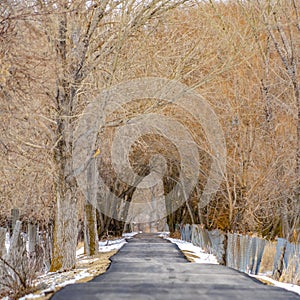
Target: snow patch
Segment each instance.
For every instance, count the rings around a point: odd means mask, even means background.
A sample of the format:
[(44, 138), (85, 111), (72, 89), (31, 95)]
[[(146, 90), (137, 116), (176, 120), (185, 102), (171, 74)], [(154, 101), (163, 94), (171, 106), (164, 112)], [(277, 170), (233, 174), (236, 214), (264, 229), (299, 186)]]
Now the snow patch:
[(86, 271), (82, 271), (84, 272), (81, 272), (77, 274), (75, 274), (74, 278), (63, 282), (57, 285), (57, 287), (63, 287), (70, 284), (73, 284), (77, 281), (84, 278), (89, 277), (92, 275), (92, 274)]
[(10, 244), (10, 236), (8, 231), (6, 234), (5, 245), (7, 253), (9, 252)]
[[(37, 286), (46, 282), (51, 282), (51, 285), (47, 288), (42, 290), (37, 294), (29, 294), (19, 299), (25, 300), (28, 299), (33, 299), (43, 297), (46, 293), (54, 291), (59, 287), (60, 288), (70, 284), (73, 284), (82, 279), (88, 277), (94, 276), (94, 274), (87, 269), (82, 269), (80, 267), (76, 269), (69, 272), (59, 273), (61, 272), (49, 272), (45, 274), (39, 276), (35, 283), (36, 287)], [(125, 238), (126, 237), (114, 240), (99, 241), (99, 252), (109, 252), (114, 250), (118, 250), (127, 243)], [(81, 263), (91, 263), (97, 260), (97, 258), (90, 257), (84, 256), (84, 246), (76, 250), (77, 261)], [(129, 239), (137, 233), (131, 233), (125, 236)]]
[(82, 247), (76, 250), (76, 256), (78, 259), (79, 256), (83, 256), (84, 254), (84, 247)]
[[(108, 252), (118, 250), (124, 246), (127, 242), (126, 243), (126, 239), (130, 239), (137, 234), (139, 233), (137, 232), (131, 232), (129, 233), (124, 233), (121, 238), (113, 240), (107, 240), (99, 241), (99, 252)], [(77, 258), (83, 256), (84, 254), (84, 247), (82, 247), (76, 250), (76, 254)]]
[(120, 238), (122, 239), (112, 240), (100, 241), (99, 244), (99, 252), (108, 252), (116, 250), (118, 250), (124, 246), (127, 243), (125, 238)]
[(123, 232), (122, 237), (127, 238), (131, 238), (138, 234), (140, 232), (132, 232), (128, 233), (124, 233)]
[(181, 251), (189, 252), (186, 254), (191, 254), (192, 258), (193, 259), (195, 263), (204, 264), (219, 264), (216, 257), (212, 254), (207, 253), (201, 248), (192, 244), (192, 243), (177, 239), (169, 238), (165, 236), (164, 237), (164, 238), (177, 245)]
[[(187, 251), (190, 253), (192, 253), (195, 263), (205, 263), (218, 264), (216, 257), (214, 255), (206, 253), (199, 247), (194, 245), (193, 244), (182, 240), (169, 238), (167, 233), (163, 233), (159, 234), (166, 239), (175, 244), (183, 251)], [(279, 287), (296, 293), (300, 295), (300, 286), (298, 285), (280, 282), (273, 279), (265, 275), (258, 275), (248, 274), (249, 276), (266, 281), (277, 287)], [(194, 258), (194, 256), (196, 256), (199, 258)]]
[(23, 300), (30, 299), (41, 298), (41, 295), (29, 294), (23, 297), (19, 298), (19, 300)]
[(300, 295), (300, 287), (299, 285), (295, 285), (293, 284), (280, 282), (273, 279), (267, 276), (263, 275), (258, 275), (248, 274), (248, 275), (257, 279), (262, 279), (260, 280), (266, 281), (270, 283), (275, 286), (294, 292)]

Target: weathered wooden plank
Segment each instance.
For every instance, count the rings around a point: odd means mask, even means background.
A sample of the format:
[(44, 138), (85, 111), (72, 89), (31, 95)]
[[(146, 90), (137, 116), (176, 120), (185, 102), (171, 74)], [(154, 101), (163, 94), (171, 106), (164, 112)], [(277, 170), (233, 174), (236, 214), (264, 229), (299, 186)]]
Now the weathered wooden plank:
[(19, 214), (20, 216), (19, 209), (15, 208), (14, 207), (11, 211), (11, 221), (12, 219), (11, 226), (11, 232), (13, 232), (14, 231), (17, 220), (19, 220)]
[(4, 256), (6, 253), (5, 240), (6, 242), (6, 228), (0, 227), (0, 257)]
[(35, 248), (37, 244), (37, 225), (32, 223), (28, 223), (28, 234), (29, 250), (28, 248), (30, 254), (35, 252)]

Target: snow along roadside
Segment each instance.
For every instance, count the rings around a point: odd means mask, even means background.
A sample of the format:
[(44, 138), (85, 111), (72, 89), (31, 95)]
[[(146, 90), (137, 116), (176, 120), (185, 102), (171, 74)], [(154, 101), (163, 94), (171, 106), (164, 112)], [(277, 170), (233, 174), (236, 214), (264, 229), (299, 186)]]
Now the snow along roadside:
[[(93, 263), (97, 264), (99, 257), (87, 257), (84, 253), (84, 247), (80, 247), (76, 252), (77, 260), (77, 265), (76, 269), (68, 272), (49, 272), (38, 277), (35, 282), (35, 286), (39, 287), (40, 286), (46, 288), (41, 288), (38, 292), (29, 294), (22, 297), (20, 300), (33, 299), (46, 299), (46, 295), (52, 294), (59, 289), (66, 286), (66, 285), (73, 284), (84, 279), (89, 280), (96, 276), (100, 275), (99, 272), (99, 267), (96, 267), (97, 273), (93, 269)], [(123, 234), (122, 238), (114, 240), (107, 240), (99, 242), (99, 252), (109, 256), (113, 254), (108, 253), (117, 251), (123, 247), (127, 243), (126, 240), (131, 238), (138, 233), (135, 232), (133, 233)], [(106, 271), (106, 267), (105, 267), (102, 273)], [(88, 269), (87, 266), (92, 266)]]
[[(181, 240), (177, 239), (169, 238), (167, 233), (162, 233), (161, 236), (173, 243), (177, 245), (180, 249), (182, 251), (187, 255), (190, 253), (192, 254), (190, 257), (193, 262), (198, 263), (218, 264), (218, 263), (215, 256), (211, 254), (205, 253), (200, 247), (196, 246), (191, 243)], [(298, 285), (287, 283), (280, 282), (273, 279), (267, 276), (261, 274), (257, 275), (249, 274), (248, 275), (257, 279), (263, 282), (267, 282), (274, 286), (282, 288), (296, 293), (300, 295), (300, 286)]]
[(219, 264), (216, 257), (212, 254), (206, 253), (203, 249), (188, 242), (182, 240), (165, 237), (164, 238), (177, 245), (181, 251), (185, 254), (190, 261), (201, 264)]
[(263, 275), (258, 275), (248, 274), (248, 275), (257, 279), (264, 282), (268, 282), (272, 285), (294, 292), (300, 295), (300, 286), (298, 285), (287, 283), (280, 282), (273, 279), (267, 276)]

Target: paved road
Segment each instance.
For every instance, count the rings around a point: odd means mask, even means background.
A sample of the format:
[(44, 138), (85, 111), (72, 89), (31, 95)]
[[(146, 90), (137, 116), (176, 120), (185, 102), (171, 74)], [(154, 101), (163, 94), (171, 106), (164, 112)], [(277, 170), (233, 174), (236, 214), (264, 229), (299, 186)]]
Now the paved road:
[(250, 300), (293, 300), (300, 299), (299, 295), (271, 286), (267, 286), (244, 274), (229, 268), (219, 265), (189, 263), (185, 258), (177, 246), (153, 234), (139, 234), (121, 249), (116, 255), (111, 258), (112, 262), (107, 272), (86, 283), (70, 285), (57, 292), (51, 299), (55, 300), (68, 299), (76, 300), (89, 299), (103, 299), (107, 300), (128, 299), (133, 300), (162, 299), (183, 300), (188, 299), (230, 300), (235, 299)]

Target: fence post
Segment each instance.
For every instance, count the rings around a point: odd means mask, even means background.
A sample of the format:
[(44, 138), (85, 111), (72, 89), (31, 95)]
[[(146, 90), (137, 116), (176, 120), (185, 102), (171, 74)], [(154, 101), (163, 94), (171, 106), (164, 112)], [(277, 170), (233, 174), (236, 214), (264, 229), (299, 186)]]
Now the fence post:
[(208, 232), (206, 229), (203, 229), (203, 239), (204, 245), (203, 249), (206, 251), (210, 251), (208, 250), (210, 249), (212, 245), (209, 237)]
[(3, 257), (6, 253), (5, 240), (6, 242), (6, 228), (0, 227), (0, 257)]
[(227, 233), (227, 243), (226, 260), (226, 266), (233, 268), (234, 268), (234, 261), (233, 263), (234, 257), (234, 241), (233, 234), (229, 233)]
[(34, 253), (35, 252), (35, 248), (37, 243), (37, 225), (30, 222), (29, 224), (28, 222), (28, 235), (29, 249), (28, 249), (30, 254)]
[(287, 240), (285, 240), (280, 238), (279, 237), (277, 241), (276, 254), (275, 260), (274, 262), (273, 277), (275, 280), (279, 280), (280, 276), (281, 277), (284, 266), (284, 258), (285, 252), (287, 245)]
[(11, 210), (11, 232), (10, 230), (11, 234), (12, 234), (15, 228), (16, 223), (19, 218), (19, 209), (15, 208), (14, 208), (12, 209)]
[(234, 268), (240, 271), (241, 251), (241, 235), (239, 234), (234, 234)]
[(16, 221), (14, 228), (13, 234), (11, 240), (9, 252), (10, 257), (13, 252), (14, 252), (21, 246), (22, 242), (20, 234), (21, 232), (21, 221)]
[[(205, 229), (200, 225), (191, 224), (193, 225), (185, 225), (180, 227), (182, 239), (186, 241), (192, 241), (192, 243), (213, 254), (217, 257), (218, 262), (234, 269), (252, 274), (259, 274), (261, 264), (266, 251), (266, 244), (268, 243), (266, 239), (247, 235), (243, 235), (235, 233), (223, 233), (218, 230), (213, 230), (209, 231)], [(299, 271), (300, 265), (300, 244), (293, 244), (282, 238), (277, 238), (276, 254), (273, 260), (273, 278), (277, 280), (280, 278), (298, 284), (300, 279)]]
[(259, 271), (262, 258), (263, 255), (266, 242), (264, 239), (258, 238), (257, 237), (257, 241), (256, 256), (255, 273), (255, 275), (257, 275)]
[(222, 262), (221, 264), (227, 266), (227, 255), (228, 239), (228, 233), (224, 233), (223, 247), (223, 251)]

